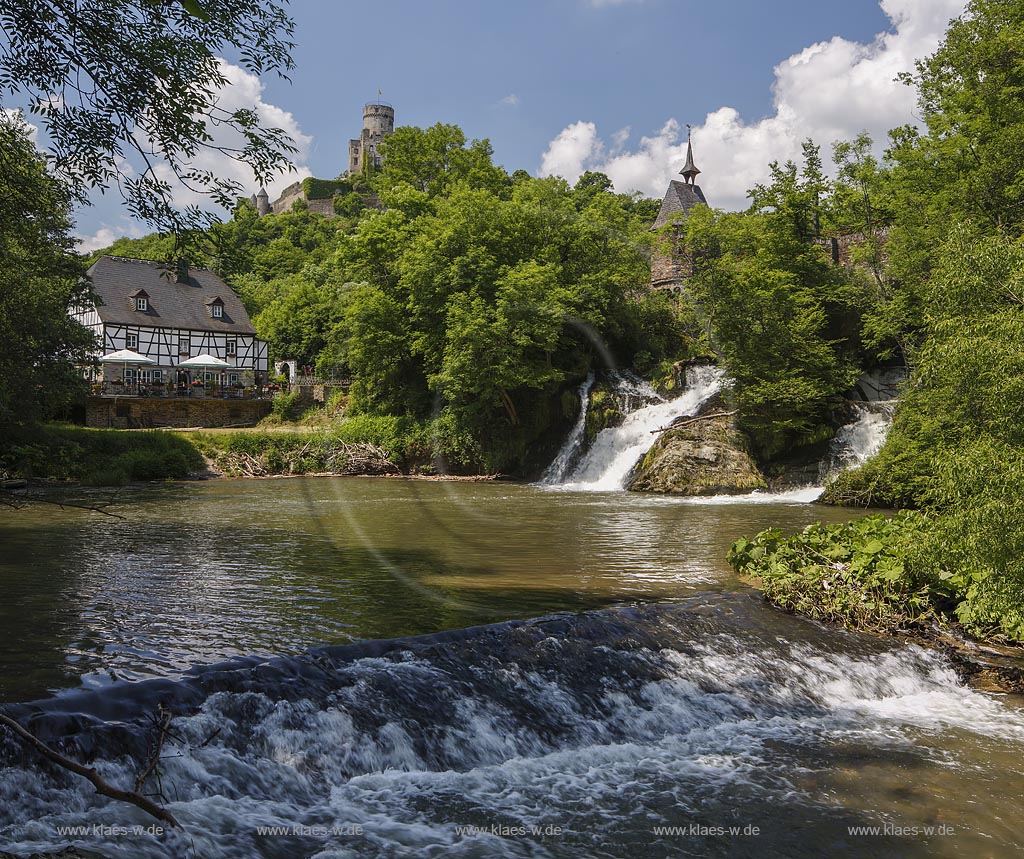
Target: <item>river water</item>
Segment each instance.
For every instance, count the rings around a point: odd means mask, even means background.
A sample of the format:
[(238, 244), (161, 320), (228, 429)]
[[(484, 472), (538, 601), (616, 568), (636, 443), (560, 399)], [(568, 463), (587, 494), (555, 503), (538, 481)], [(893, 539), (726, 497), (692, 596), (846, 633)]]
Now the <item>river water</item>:
[(81, 779), (39, 764), (5, 735), (0, 737), (0, 848), (21, 854), (73, 844), (119, 858), (283, 859), (361, 857), (1018, 856), (1024, 845), (1019, 823), (1024, 763), (1024, 711), (1017, 699), (965, 688), (942, 658), (919, 648), (838, 631), (774, 611), (735, 578), (723, 558), (732, 539), (770, 526), (790, 530), (852, 514), (805, 504), (806, 495), (696, 500), (506, 484), (367, 478), (303, 478), (138, 486), (119, 492), (116, 518), (41, 506), (6, 514), (0, 525), (0, 702), (45, 739), (73, 735), (67, 751), (92, 759), (109, 780), (129, 786), (151, 740), (150, 717), (161, 704), (176, 715), (160, 767), (163, 796), (189, 835), (66, 831), (66, 826), (150, 826), (142, 812), (95, 797)]

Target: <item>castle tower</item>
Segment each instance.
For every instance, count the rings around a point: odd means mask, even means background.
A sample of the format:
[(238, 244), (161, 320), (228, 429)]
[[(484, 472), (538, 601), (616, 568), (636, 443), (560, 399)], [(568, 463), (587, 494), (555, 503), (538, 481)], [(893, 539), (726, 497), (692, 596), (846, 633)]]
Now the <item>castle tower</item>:
[(265, 188), (260, 188), (259, 192), (256, 196), (256, 205), (257, 213), (261, 216), (265, 216), (271, 212), (271, 208), (269, 200), (269, 196)]
[(365, 104), (363, 112), (363, 128), (359, 138), (350, 139), (348, 147), (349, 160), (348, 175), (358, 174), (368, 167), (375, 168), (381, 166), (382, 161), (378, 148), (383, 139), (394, 132), (394, 108), (390, 105), (379, 101)]
[(695, 184), (695, 179), (701, 172), (694, 163), (692, 145), (688, 134), (686, 161), (680, 173), (684, 181), (671, 180), (664, 196), (659, 213), (652, 227), (656, 230), (672, 223), (671, 234), (667, 239), (669, 253), (653, 252), (651, 262), (651, 286), (656, 289), (681, 290), (692, 273), (692, 262), (683, 252), (680, 246), (681, 225), (695, 206), (708, 203), (701, 187)]

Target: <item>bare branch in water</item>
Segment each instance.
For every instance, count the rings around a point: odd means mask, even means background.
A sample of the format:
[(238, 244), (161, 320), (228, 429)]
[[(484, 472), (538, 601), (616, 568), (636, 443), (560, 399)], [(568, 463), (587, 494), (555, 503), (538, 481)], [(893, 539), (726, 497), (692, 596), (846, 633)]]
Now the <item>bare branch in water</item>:
[(177, 829), (183, 828), (169, 811), (138, 792), (140, 782), (136, 781), (136, 790), (128, 791), (115, 787), (102, 778), (95, 769), (83, 765), (63, 755), (44, 743), (13, 719), (0, 713), (0, 725), (6, 726), (20, 739), (47, 759), (59, 766), (83, 777), (91, 783), (98, 794), (134, 805), (153, 817), (164, 822)]
[(64, 509), (80, 509), (90, 511), (121, 520), (127, 520), (125, 516), (105, 509), (115, 503), (114, 497), (101, 504), (82, 504), (64, 501), (59, 501), (38, 497), (28, 497), (16, 494), (8, 489), (0, 489), (0, 505), (16, 509), (22, 509), (32, 504), (47, 504)]

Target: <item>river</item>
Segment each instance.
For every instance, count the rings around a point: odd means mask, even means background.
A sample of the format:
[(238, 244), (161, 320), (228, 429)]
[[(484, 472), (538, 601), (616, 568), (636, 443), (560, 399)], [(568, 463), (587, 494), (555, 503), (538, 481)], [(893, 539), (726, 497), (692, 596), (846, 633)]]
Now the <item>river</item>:
[(62, 830), (68, 826), (148, 826), (153, 822), (133, 808), (96, 798), (81, 779), (39, 764), (5, 735), (0, 741), (0, 848), (24, 855), (73, 843), (116, 859), (339, 859), (343, 857), (1018, 856), (1024, 845), (1019, 825), (1024, 753), (1024, 712), (1018, 699), (966, 688), (942, 658), (918, 647), (847, 633), (774, 611), (735, 578), (723, 559), (731, 540), (769, 526), (792, 530), (819, 519), (842, 520), (852, 513), (804, 504), (804, 496), (693, 500), (492, 482), (438, 482), (375, 478), (297, 478), (140, 486), (120, 491), (114, 510), (125, 519), (41, 506), (7, 513), (0, 523), (0, 702), (43, 737), (76, 736), (70, 750), (93, 757), (108, 780), (129, 785), (150, 741), (149, 719), (160, 703), (176, 714), (160, 767), (163, 796), (189, 835)]

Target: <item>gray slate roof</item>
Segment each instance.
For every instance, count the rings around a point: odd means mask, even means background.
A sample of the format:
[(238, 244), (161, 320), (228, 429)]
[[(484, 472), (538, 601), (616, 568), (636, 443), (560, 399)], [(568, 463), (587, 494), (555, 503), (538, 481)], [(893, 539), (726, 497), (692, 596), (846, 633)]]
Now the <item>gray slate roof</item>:
[(672, 179), (666, 192), (658, 215), (653, 225), (655, 229), (665, 225), (671, 216), (677, 213), (682, 213), (686, 215), (698, 204), (708, 204), (700, 187)]
[[(239, 297), (225, 281), (206, 269), (190, 267), (188, 283), (176, 283), (174, 266), (169, 264), (104, 255), (88, 271), (97, 300), (97, 312), (102, 322), (138, 326), (163, 327), (255, 335), (255, 330)], [(148, 311), (135, 311), (131, 294), (142, 288), (148, 295)], [(211, 317), (207, 302), (220, 297), (224, 306), (223, 316), (219, 319)]]

